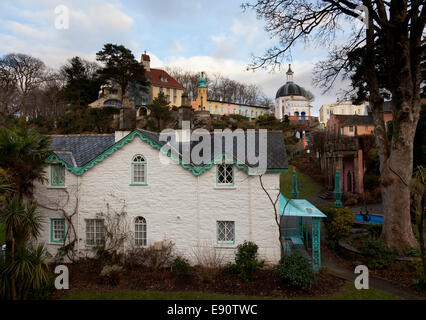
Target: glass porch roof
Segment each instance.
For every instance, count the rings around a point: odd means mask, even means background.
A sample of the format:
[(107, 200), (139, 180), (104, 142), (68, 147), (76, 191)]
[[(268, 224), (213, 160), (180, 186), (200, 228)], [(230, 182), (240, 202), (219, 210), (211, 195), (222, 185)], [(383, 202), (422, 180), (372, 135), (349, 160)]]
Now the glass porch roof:
[[(326, 215), (324, 214), (310, 202), (306, 200), (302, 199), (289, 199), (285, 198), (281, 193), (280, 195), (280, 215), (283, 216), (307, 217), (316, 218), (326, 218)], [(290, 202), (287, 204), (288, 200)], [(283, 211), (285, 207), (285, 212)]]

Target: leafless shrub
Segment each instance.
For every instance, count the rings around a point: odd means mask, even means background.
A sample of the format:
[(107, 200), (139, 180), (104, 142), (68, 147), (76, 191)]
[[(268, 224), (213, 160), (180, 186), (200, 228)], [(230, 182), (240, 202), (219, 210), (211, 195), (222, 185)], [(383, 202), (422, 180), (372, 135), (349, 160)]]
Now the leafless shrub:
[(204, 246), (199, 246), (193, 249), (193, 255), (197, 265), (198, 265), (197, 274), (201, 281), (213, 281), (217, 275), (222, 269), (224, 265), (225, 261), (225, 257), (222, 251), (217, 248), (207, 245), (202, 245)]
[(103, 245), (97, 248), (96, 254), (98, 258), (102, 258), (109, 260), (113, 263), (119, 262), (124, 253), (124, 247), (130, 235), (130, 228), (127, 217), (126, 204), (124, 200), (121, 200), (122, 206), (119, 210), (115, 210), (108, 202), (106, 205), (107, 209), (106, 213), (101, 212), (96, 215), (104, 220), (104, 233), (105, 237)]
[(143, 247), (137, 247), (130, 250), (126, 253), (124, 260), (126, 267), (131, 268), (139, 266), (142, 266), (155, 269), (160, 269), (170, 267), (175, 257), (174, 243), (165, 239), (162, 243), (161, 248), (157, 247), (154, 245), (145, 248)]
[(211, 246), (203, 245), (205, 246), (199, 246), (193, 249), (193, 254), (197, 265), (212, 269), (220, 269), (224, 264), (224, 260), (225, 258), (223, 252), (218, 249)]

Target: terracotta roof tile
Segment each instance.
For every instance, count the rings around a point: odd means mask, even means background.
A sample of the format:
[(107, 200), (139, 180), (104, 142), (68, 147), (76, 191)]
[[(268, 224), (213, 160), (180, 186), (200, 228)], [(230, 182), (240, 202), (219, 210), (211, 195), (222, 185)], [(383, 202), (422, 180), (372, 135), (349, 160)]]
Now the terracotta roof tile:
[[(176, 80), (169, 75), (166, 71), (159, 69), (155, 69), (151, 68), (150, 71), (146, 71), (145, 76), (150, 79), (151, 83), (156, 86), (159, 86), (167, 88), (174, 88), (184, 90), (184, 87)], [(167, 81), (162, 81), (162, 77), (163, 78), (167, 79)]]

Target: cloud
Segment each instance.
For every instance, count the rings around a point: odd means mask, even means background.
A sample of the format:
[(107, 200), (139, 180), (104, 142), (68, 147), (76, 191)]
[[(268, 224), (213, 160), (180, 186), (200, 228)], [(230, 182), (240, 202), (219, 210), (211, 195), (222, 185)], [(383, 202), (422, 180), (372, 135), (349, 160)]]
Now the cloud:
[(212, 36), (211, 39), (215, 46), (215, 51), (213, 51), (212, 56), (218, 58), (227, 58), (238, 57), (238, 52), (235, 43), (236, 42), (233, 38), (222, 35), (218, 36)]
[(178, 41), (174, 41), (169, 44), (169, 49), (172, 54), (180, 54), (184, 53), (185, 50), (182, 44)]
[(10, 5), (6, 8), (11, 17), (7, 20), (0, 19), (0, 53), (15, 52), (24, 52), (42, 58), (47, 64), (57, 67), (75, 54), (82, 56), (94, 56), (95, 52), (101, 49), (104, 43), (110, 42), (117, 43), (130, 43), (131, 41), (128, 35), (134, 24), (134, 19), (123, 11), (119, 3), (96, 1), (64, 1), (63, 3), (69, 10), (69, 30), (59, 30), (55, 28), (55, 7), (61, 3), (58, 1), (46, 0), (36, 3), (29, 1), (22, 7)]

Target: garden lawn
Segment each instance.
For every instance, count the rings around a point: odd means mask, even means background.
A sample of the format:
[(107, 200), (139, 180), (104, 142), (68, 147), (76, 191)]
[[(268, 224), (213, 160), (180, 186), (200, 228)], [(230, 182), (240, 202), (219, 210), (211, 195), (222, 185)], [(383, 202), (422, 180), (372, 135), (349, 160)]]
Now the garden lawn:
[(4, 223), (0, 223), (0, 245), (4, 244), (5, 240), (5, 225)]
[[(316, 194), (321, 191), (322, 187), (311, 178), (307, 175), (297, 170), (296, 167), (296, 174), (298, 183), (299, 197), (301, 199), (311, 200), (309, 199)], [(282, 172), (280, 179), (280, 190), (283, 195), (287, 198), (291, 198), (292, 184), (292, 165), (287, 172)]]
[(342, 289), (328, 296), (317, 298), (314, 297), (310, 299), (321, 300), (401, 300), (404, 298), (399, 297), (383, 291), (379, 290), (380, 289), (371, 288), (367, 290), (360, 290), (356, 289), (353, 282), (347, 281), (345, 285), (342, 288)]
[[(82, 290), (80, 291), (72, 291), (67, 293), (60, 298), (63, 300), (254, 300), (280, 300), (276, 298), (249, 296), (242, 296), (208, 293), (186, 292), (167, 292), (145, 291), (117, 290), (100, 291), (98, 290)], [(355, 289), (354, 284), (348, 281), (339, 291), (328, 296), (314, 297), (301, 297), (296, 299), (311, 300), (400, 300), (401, 298), (377, 289), (370, 288), (369, 290), (359, 290)]]

